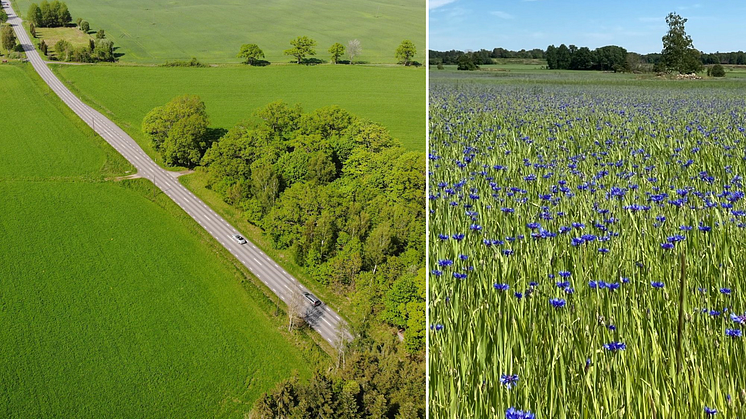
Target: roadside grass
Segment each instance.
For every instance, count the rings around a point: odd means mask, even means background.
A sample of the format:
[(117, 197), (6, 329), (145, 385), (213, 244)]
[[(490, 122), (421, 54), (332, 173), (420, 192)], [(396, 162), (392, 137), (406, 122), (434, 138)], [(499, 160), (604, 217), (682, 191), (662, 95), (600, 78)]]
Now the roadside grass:
[(279, 99), (291, 104), (300, 103), (306, 112), (328, 105), (337, 105), (360, 117), (366, 118), (383, 125), (410, 150), (425, 151), (425, 97), (426, 75), (424, 68), (357, 66), (273, 66), (261, 68), (238, 66), (211, 68), (188, 68), (52, 65), (52, 69), (78, 96), (107, 115), (131, 135), (152, 158), (158, 158), (141, 131), (142, 120), (150, 110), (184, 94), (197, 94), (205, 103), (213, 127), (229, 129), (239, 122), (251, 118), (253, 111)]
[[(241, 61), (236, 56), (242, 44), (255, 42), (265, 51), (266, 59), (274, 63), (286, 63), (293, 59), (282, 52), (290, 48), (289, 41), (299, 36), (309, 36), (318, 42), (316, 58), (329, 61), (328, 48), (336, 42), (346, 45), (349, 40), (357, 39), (361, 42), (362, 52), (356, 59), (374, 63), (396, 63), (395, 50), (403, 39), (410, 39), (418, 49), (417, 61), (425, 62), (425, 19), (426, 9), (424, 1), (404, 2), (396, 0), (384, 0), (364, 3), (339, 0), (300, 2), (289, 0), (250, 3), (221, 0), (206, 2), (187, 0), (176, 2), (165, 0), (135, 0), (128, 2), (103, 2), (95, 0), (67, 0), (73, 18), (81, 17), (89, 21), (92, 30), (104, 29), (123, 55), (120, 59), (126, 62), (160, 63), (197, 57), (201, 62), (228, 63)], [(13, 0), (16, 12), (24, 16), (33, 0)]]
[(286, 321), (268, 290), (182, 210), (146, 180), (106, 181), (132, 168), (55, 97), (34, 74), (30, 65), (0, 66), (0, 105), (11, 117), (0, 119), (0, 215), (0, 322), (0, 417), (105, 417), (114, 413), (121, 417), (243, 417), (261, 394), (292, 374), (308, 378), (314, 366), (327, 365), (329, 358), (304, 331), (288, 334), (285, 330)]

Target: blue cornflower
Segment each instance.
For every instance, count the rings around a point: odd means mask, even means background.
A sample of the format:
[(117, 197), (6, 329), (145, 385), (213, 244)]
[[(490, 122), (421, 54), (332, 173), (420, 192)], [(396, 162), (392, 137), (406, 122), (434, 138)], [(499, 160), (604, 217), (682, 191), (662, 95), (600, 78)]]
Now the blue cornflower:
[(565, 278), (569, 278), (571, 276), (571, 272), (567, 271), (559, 271), (558, 275), (561, 277)]
[(574, 294), (575, 291), (574, 288), (570, 287), (565, 287), (564, 290), (566, 294)]
[(458, 241), (462, 241), (465, 236), (464, 234), (455, 234), (451, 237), (454, 239)]
[(665, 284), (663, 282), (657, 281), (652, 281), (651, 284), (652, 287), (657, 288), (664, 288)]
[(442, 275), (442, 271), (437, 270), (433, 270), (432, 269), (431, 274), (435, 276), (440, 276)]
[(704, 411), (707, 415), (712, 416), (716, 414), (718, 412), (717, 409), (705, 406), (704, 409)]
[(505, 256), (509, 256), (513, 254), (514, 253), (513, 250), (508, 249), (504, 249), (502, 252)]
[(558, 308), (560, 308), (565, 307), (566, 303), (567, 302), (563, 299), (553, 298), (549, 300), (549, 301), (553, 307)]
[(529, 284), (530, 287), (535, 287), (539, 284), (537, 282), (533, 281), (532, 280)]
[(508, 390), (509, 390), (514, 386), (516, 385), (519, 379), (519, 375), (512, 375), (508, 374), (508, 375), (503, 374), (500, 378), (500, 384), (505, 385)]
[(742, 316), (740, 316), (736, 315), (732, 313), (730, 315), (730, 319), (735, 322), (739, 324), (744, 325), (746, 324), (746, 314)]
[(509, 289), (509, 285), (507, 284), (497, 284), (497, 283), (493, 285), (494, 288), (499, 291), (506, 291)]
[(626, 344), (619, 342), (611, 342), (603, 345), (604, 349), (608, 350), (606, 351), (614, 352), (627, 349), (626, 348)]
[(453, 275), (454, 278), (459, 279), (465, 279), (467, 276), (467, 274), (456, 272), (454, 272)]
[(430, 326), (431, 330), (439, 331), (443, 329), (445, 327), (441, 324), (435, 324)]
[(448, 235), (440, 234), (438, 236), (439, 239), (444, 241), (449, 239), (449, 236)]
[(469, 260), (468, 259), (468, 255), (463, 255), (463, 254), (459, 256), (459, 259), (463, 261)]
[(674, 248), (674, 244), (672, 243), (670, 243), (666, 242), (668, 243), (663, 243), (662, 242), (661, 247), (666, 250), (670, 250)]
[(622, 283), (629, 283), (630, 279), (626, 277), (622, 277), (621, 279)]
[(609, 249), (607, 248), (599, 248), (598, 251), (603, 254), (605, 254), (609, 252)]
[(469, 226), (472, 231), (481, 231), (482, 229), (481, 225), (473, 224)]
[(511, 407), (506, 410), (506, 419), (535, 419), (535, 415), (529, 411), (523, 411), (513, 408), (515, 407)]
[(726, 329), (725, 333), (727, 337), (728, 336), (734, 338), (741, 338), (742, 336), (742, 331), (738, 329)]
[(443, 259), (445, 260), (439, 260), (438, 263), (439, 266), (444, 267), (452, 266), (453, 265), (453, 261), (448, 259)]
[(722, 294), (727, 295), (731, 295), (732, 290), (729, 288), (721, 288), (720, 291)]
[(559, 288), (564, 289), (569, 287), (570, 286), (570, 282), (568, 281), (563, 281), (561, 282), (557, 282), (556, 285)]
[(515, 292), (514, 295), (518, 300), (522, 299), (523, 295), (523, 294), (519, 292)]

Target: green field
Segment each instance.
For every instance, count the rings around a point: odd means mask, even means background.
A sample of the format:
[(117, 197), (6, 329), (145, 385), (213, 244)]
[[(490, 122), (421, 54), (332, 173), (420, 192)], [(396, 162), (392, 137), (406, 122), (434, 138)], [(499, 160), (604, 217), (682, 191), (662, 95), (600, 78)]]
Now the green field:
[(151, 156), (156, 157), (141, 131), (143, 117), (154, 107), (163, 105), (174, 97), (185, 94), (196, 94), (205, 102), (212, 126), (227, 129), (250, 117), (255, 110), (277, 100), (301, 104), (306, 112), (328, 105), (337, 105), (361, 117), (372, 120), (385, 126), (411, 150), (425, 150), (425, 68), (351, 66), (283, 66), (258, 68), (244, 67), (188, 68), (94, 66), (54, 66), (54, 72), (85, 101), (104, 111), (137, 141)]
[(309, 376), (309, 363), (281, 332), (282, 320), (269, 317), (267, 298), (244, 283), (242, 274), (214, 241), (165, 196), (157, 193), (145, 180), (108, 181), (104, 178), (125, 171), (130, 167), (53, 96), (28, 66), (0, 66), (0, 107), (7, 110), (0, 123), (2, 155), (0, 177), (0, 235), (0, 325), (0, 417), (243, 417), (257, 397), (297, 370), (301, 377)]
[[(264, 50), (267, 60), (274, 62), (289, 62), (291, 57), (283, 55), (283, 51), (290, 48), (289, 41), (298, 36), (309, 36), (317, 41), (317, 58), (329, 61), (328, 49), (335, 41), (346, 45), (349, 40), (359, 39), (363, 53), (355, 59), (375, 63), (394, 63), (396, 49), (403, 39), (410, 39), (418, 49), (417, 61), (424, 62), (425, 52), (425, 1), (385, 0), (362, 2), (349, 2), (341, 0), (300, 2), (288, 0), (257, 2), (229, 0), (215, 0), (207, 3), (194, 0), (169, 1), (165, 0), (136, 0), (124, 3), (109, 1), (85, 0), (66, 0), (74, 19), (80, 17), (89, 21), (92, 30), (104, 29), (123, 55), (120, 60), (130, 62), (159, 63), (196, 57), (205, 62), (238, 62), (237, 54), (242, 44), (255, 42)], [(17, 12), (24, 16), (32, 0), (14, 0)]]

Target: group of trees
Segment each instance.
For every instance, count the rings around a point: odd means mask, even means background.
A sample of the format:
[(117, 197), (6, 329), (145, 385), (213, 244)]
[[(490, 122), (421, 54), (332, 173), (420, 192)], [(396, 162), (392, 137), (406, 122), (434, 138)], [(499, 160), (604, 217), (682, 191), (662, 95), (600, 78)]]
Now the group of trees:
[(295, 418), (300, 419), (326, 418), (349, 419), (375, 418), (416, 419), (424, 417), (424, 367), (421, 362), (413, 362), (401, 356), (394, 342), (375, 342), (365, 339), (356, 345), (343, 367), (331, 372), (316, 372), (306, 384), (295, 378), (280, 382), (275, 389), (259, 398), (255, 404), (251, 417), (257, 419)]
[(209, 121), (206, 111), (205, 104), (196, 96), (186, 95), (175, 98), (165, 105), (151, 110), (145, 117), (142, 127), (143, 131), (150, 140), (154, 149), (160, 153), (165, 163), (172, 166), (179, 166), (194, 167), (199, 164), (203, 155), (212, 143), (209, 134)]
[(73, 20), (66, 4), (55, 0), (50, 3), (45, 0), (39, 5), (32, 3), (29, 8), (27, 19), (37, 27), (63, 27), (68, 25)]
[[(55, 58), (60, 61), (85, 63), (106, 62), (112, 62), (116, 60), (114, 53), (114, 46), (112, 41), (104, 38), (95, 40), (90, 39), (88, 45), (75, 47), (69, 42), (63, 39), (59, 40), (54, 46)], [(39, 49), (46, 55), (48, 55), (48, 46), (43, 39), (39, 45)]]
[(0, 29), (0, 44), (2, 44), (2, 48), (7, 52), (11, 52), (15, 49), (17, 44), (17, 40), (13, 28), (9, 25), (3, 25)]
[[(292, 48), (285, 50), (283, 54), (295, 57), (297, 65), (311, 62), (308, 57), (316, 56), (316, 41), (306, 36), (300, 36), (290, 41)], [(350, 64), (354, 63), (354, 58), (360, 55), (362, 51), (361, 45), (359, 40), (355, 39), (349, 41), (346, 46), (338, 42), (333, 44), (328, 50), (332, 63), (336, 64), (340, 63), (340, 59), (346, 54), (349, 59)], [(266, 65), (265, 55), (262, 49), (256, 44), (243, 44), (237, 57), (245, 59), (246, 64), (253, 65)], [(412, 41), (404, 40), (396, 50), (396, 57), (402, 65), (408, 66), (415, 62), (411, 60), (416, 54), (416, 49)]]
[(620, 72), (629, 70), (629, 66), (627, 60), (627, 50), (618, 46), (606, 46), (592, 50), (587, 47), (577, 47), (574, 45), (567, 46), (563, 43), (558, 47), (551, 45), (546, 49), (547, 68), (552, 69), (591, 70), (611, 71)]

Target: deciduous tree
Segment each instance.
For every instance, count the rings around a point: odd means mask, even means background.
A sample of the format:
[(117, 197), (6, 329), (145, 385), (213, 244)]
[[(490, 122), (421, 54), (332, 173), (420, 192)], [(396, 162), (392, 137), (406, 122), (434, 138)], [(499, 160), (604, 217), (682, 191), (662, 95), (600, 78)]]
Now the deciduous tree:
[(17, 40), (14, 32), (12, 27), (8, 25), (4, 25), (0, 31), (0, 42), (6, 51), (11, 51), (16, 45)]
[(399, 46), (396, 51), (396, 57), (399, 61), (399, 63), (409, 66), (412, 62), (412, 58), (416, 55), (416, 47), (412, 42), (408, 40), (404, 40)]
[(335, 43), (330, 47), (329, 52), (331, 55), (331, 59), (332, 63), (337, 64), (338, 61), (340, 57), (342, 57), (345, 53), (345, 46), (339, 43)]
[(700, 71), (702, 67), (700, 59), (700, 53), (693, 46), (692, 38), (686, 34), (685, 27), (687, 19), (682, 17), (675, 13), (669, 13), (666, 19), (669, 29), (667, 33), (662, 39), (663, 45), (663, 49), (661, 53), (661, 63), (667, 71), (675, 71), (682, 74)]
[(346, 51), (350, 61), (350, 65), (354, 63), (354, 58), (360, 55), (362, 51), (360, 40), (354, 39), (349, 41), (348, 42)]
[(297, 61), (297, 64), (301, 64), (306, 57), (315, 55), (315, 51), (316, 41), (305, 36), (300, 36), (295, 39), (289, 42), (294, 47), (284, 51), (284, 55), (290, 55), (295, 57)]
[(256, 65), (259, 60), (264, 58), (265, 56), (263, 52), (257, 44), (243, 44), (237, 57), (246, 59), (246, 63), (252, 65)]

